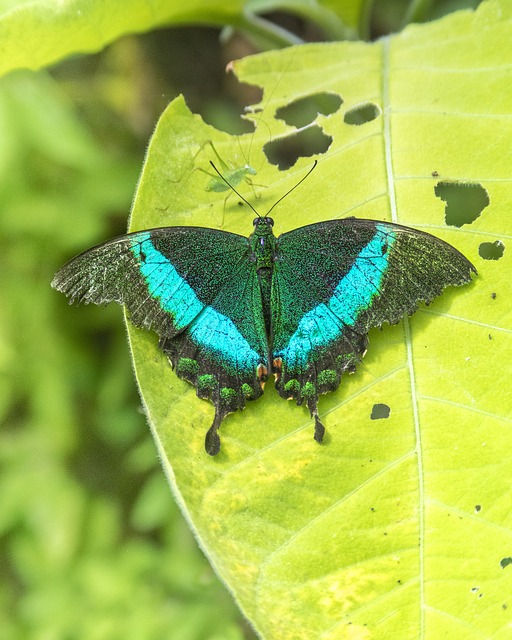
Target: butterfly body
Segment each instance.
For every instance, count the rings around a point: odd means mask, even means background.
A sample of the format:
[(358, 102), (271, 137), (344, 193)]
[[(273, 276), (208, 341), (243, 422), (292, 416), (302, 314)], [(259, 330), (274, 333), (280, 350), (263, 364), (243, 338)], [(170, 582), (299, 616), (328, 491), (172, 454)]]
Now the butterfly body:
[(396, 323), (406, 314), (412, 314), (422, 300), (428, 302), (441, 293), (446, 285), (461, 285), (470, 281), (474, 266), (452, 246), (428, 234), (394, 224), (354, 218), (315, 223), (275, 237), (271, 217), (258, 217), (253, 221), (254, 231), (249, 237), (202, 227), (168, 227), (131, 233), (95, 247), (70, 261), (57, 273), (51, 285), (69, 296), (70, 301), (104, 303), (115, 301), (126, 306), (135, 325), (158, 332), (160, 347), (170, 360), (178, 376), (194, 385), (199, 397), (211, 400), (215, 407), (215, 417), (206, 437), (205, 450), (212, 456), (220, 450), (219, 426), (227, 414), (244, 408), (247, 401), (259, 398), (269, 373), (274, 375), (279, 396), (307, 406), (315, 422), (315, 439), (321, 443), (325, 431), (316, 410), (319, 395), (337, 389), (344, 373), (353, 372), (368, 346), (368, 330), (384, 323)]

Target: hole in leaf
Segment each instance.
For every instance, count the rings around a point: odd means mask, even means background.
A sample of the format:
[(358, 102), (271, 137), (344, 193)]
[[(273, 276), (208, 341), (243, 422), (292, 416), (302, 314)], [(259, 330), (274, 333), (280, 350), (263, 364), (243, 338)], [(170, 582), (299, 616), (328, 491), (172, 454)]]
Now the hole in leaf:
[(491, 299), (495, 300), (497, 296), (498, 295), (494, 292), (492, 293), (491, 294)]
[(476, 513), (480, 512), (481, 508), (481, 505), (475, 505), (475, 511)]
[(502, 569), (511, 564), (512, 564), (512, 557), (505, 557), (500, 561), (500, 565)]
[(344, 116), (344, 120), (346, 124), (359, 126), (375, 119), (380, 115), (381, 111), (377, 105), (368, 102), (355, 106), (347, 111)]
[(321, 92), (298, 99), (283, 107), (277, 109), (275, 117), (282, 120), (287, 124), (299, 128), (303, 127), (313, 122), (319, 114), (328, 116), (338, 111), (343, 101), (339, 94), (325, 92)]
[(264, 145), (263, 150), (267, 158), (271, 164), (277, 165), (279, 170), (283, 171), (288, 169), (294, 165), (299, 157), (307, 157), (326, 152), (332, 142), (332, 137), (325, 135), (320, 127), (315, 125), (303, 130), (288, 136), (270, 141)]
[(387, 405), (382, 403), (378, 403), (373, 405), (372, 412), (370, 417), (372, 420), (383, 419), (387, 419), (390, 414), (390, 407)]
[(488, 206), (490, 202), (488, 194), (481, 184), (477, 183), (439, 182), (434, 189), (436, 196), (446, 202), (445, 213), (445, 220), (447, 225), (459, 227), (474, 222), (481, 214), (484, 208)]
[(493, 243), (487, 242), (481, 243), (479, 247), (479, 254), (483, 259), (488, 260), (497, 260), (501, 258), (504, 254), (505, 246), (501, 241), (498, 240)]

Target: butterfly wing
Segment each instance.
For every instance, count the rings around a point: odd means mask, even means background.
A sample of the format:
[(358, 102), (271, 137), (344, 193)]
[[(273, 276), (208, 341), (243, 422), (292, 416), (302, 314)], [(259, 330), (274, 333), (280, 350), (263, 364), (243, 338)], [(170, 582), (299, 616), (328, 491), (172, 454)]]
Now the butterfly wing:
[(156, 331), (160, 337), (159, 346), (170, 359), (178, 375), (195, 385), (199, 397), (211, 399), (216, 409), (214, 422), (207, 435), (206, 450), (213, 456), (221, 447), (217, 430), (226, 414), (244, 407), (246, 399), (255, 399), (262, 394), (261, 384), (266, 379), (269, 353), (257, 274), (254, 263), (249, 260), (248, 238), (218, 230), (195, 227), (168, 227), (125, 235), (98, 246), (76, 257), (61, 268), (54, 278), (51, 286), (69, 296), (70, 301), (101, 304), (114, 301), (126, 306), (135, 325)]
[(319, 394), (336, 389), (344, 372), (353, 372), (368, 345), (367, 331), (386, 322), (394, 325), (406, 314), (413, 314), (421, 301), (431, 302), (447, 285), (461, 285), (470, 281), (472, 272), (477, 273), (472, 264), (452, 246), (429, 234), (391, 223), (350, 218), (309, 225), (284, 234), (277, 239), (277, 255), (271, 293), (273, 371), (276, 375), (276, 388), (281, 396), (295, 399), (298, 405), (306, 402), (315, 420), (315, 439), (322, 441), (324, 429), (318, 418), (316, 406)]

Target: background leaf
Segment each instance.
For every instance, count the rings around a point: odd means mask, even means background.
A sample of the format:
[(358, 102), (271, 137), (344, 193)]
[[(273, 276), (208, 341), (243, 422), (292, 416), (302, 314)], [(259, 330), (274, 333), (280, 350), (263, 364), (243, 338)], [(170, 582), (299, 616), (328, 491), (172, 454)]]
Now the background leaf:
[[(44, 73), (15, 72), (0, 80), (0, 235), (3, 244), (0, 259), (0, 500), (0, 637), (4, 640), (40, 640), (47, 638), (194, 640), (219, 637), (232, 640), (252, 637), (238, 610), (200, 552), (169, 492), (139, 403), (119, 307), (72, 309), (48, 284), (62, 261), (88, 246), (126, 229), (126, 219), (147, 141), (137, 142), (128, 122), (107, 111), (102, 92), (90, 90), (93, 75), (83, 74), (78, 90), (94, 98), (93, 109), (79, 109), (68, 94), (70, 80), (61, 83)], [(121, 77), (111, 68), (111, 88)]]
[(290, 2), (259, 0), (247, 3), (242, 0), (223, 2), (216, 0), (191, 0), (185, 4), (174, 0), (156, 0), (146, 3), (135, 0), (126, 0), (122, 3), (112, 0), (66, 0), (56, 3), (51, 0), (35, 0), (31, 2), (9, 2), (0, 4), (0, 40), (0, 75), (19, 68), (39, 69), (73, 54), (97, 52), (120, 36), (133, 33), (141, 33), (157, 28), (182, 25), (199, 24), (222, 27), (227, 25), (243, 30), (253, 39), (266, 47), (284, 46), (300, 39), (255, 15), (250, 11), (259, 12), (286, 11), (313, 21), (332, 39), (355, 35), (355, 27), (361, 26), (362, 33), (366, 34), (368, 17), (362, 0), (337, 6), (331, 2), (310, 2), (306, 0), (294, 0)]
[[(477, 13), (464, 12), (371, 44), (312, 45), (246, 59), (234, 66), (242, 80), (265, 87), (256, 134), (233, 139), (207, 126), (178, 98), (162, 116), (149, 149), (132, 216), (131, 229), (178, 224), (217, 226), (248, 235), (252, 215), (224, 195), (205, 192), (206, 176), (195, 167), (207, 167), (211, 154), (205, 141), (213, 141), (220, 155), (237, 166), (247, 161), (258, 170), (255, 200), (248, 184), (241, 188), (262, 213), (303, 175), (312, 160), (302, 158), (286, 174), (265, 162), (261, 145), (295, 131), (273, 115), (275, 108), (310, 93), (327, 90), (343, 97), (342, 110), (316, 120), (332, 142), (312, 176), (274, 211), (277, 234), (307, 223), (350, 215), (389, 219), (427, 230), (455, 245), (476, 264), (480, 274), (472, 285), (448, 292), (403, 324), (370, 333), (370, 350), (358, 372), (319, 403), (329, 436), (321, 448), (312, 440), (312, 424), (305, 410), (280, 401), (268, 383), (264, 398), (222, 424), (222, 452), (213, 460), (203, 452), (204, 433), (212, 421), (213, 407), (197, 399), (191, 386), (177, 379), (157, 349), (154, 336), (129, 328), (138, 381), (170, 483), (206, 554), (262, 637), (272, 638), (507, 637), (512, 573), (499, 562), (511, 555), (510, 509), (510, 420), (512, 400), (505, 377), (512, 354), (510, 298), (509, 210), (511, 199), (509, 150), (511, 146), (509, 60), (510, 6), (497, 1), (482, 5)], [(474, 223), (457, 228), (444, 225), (444, 203), (434, 191), (441, 180), (459, 183), (480, 183), (491, 201)], [(346, 124), (344, 117), (353, 107), (368, 102), (378, 106), (378, 117), (359, 126)], [(479, 243), (497, 239), (506, 243), (503, 259), (489, 262), (478, 257)], [(392, 409), (388, 420), (370, 420), (374, 403), (386, 403)]]
[(68, 0), (57, 3), (50, 0), (37, 0), (29, 3), (20, 3), (5, 13), (0, 20), (0, 74), (19, 68), (39, 69), (73, 53), (96, 52), (121, 35), (145, 31), (166, 25), (199, 22), (221, 25), (235, 21), (240, 14), (243, 4), (241, 0), (232, 0), (227, 3), (220, 3), (215, 0), (193, 0), (186, 4), (161, 0), (153, 0), (149, 3), (130, 0), (120, 3), (115, 0)]

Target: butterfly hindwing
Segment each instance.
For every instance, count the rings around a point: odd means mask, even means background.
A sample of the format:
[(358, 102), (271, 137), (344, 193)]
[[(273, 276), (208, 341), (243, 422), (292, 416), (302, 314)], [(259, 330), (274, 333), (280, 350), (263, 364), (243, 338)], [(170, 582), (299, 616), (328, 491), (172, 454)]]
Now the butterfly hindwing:
[(446, 285), (460, 285), (468, 282), (474, 268), (466, 258), (450, 245), (428, 234), (397, 225), (369, 220), (349, 218), (314, 224), (285, 233), (277, 239), (277, 256), (272, 287), (273, 369), (277, 376), (276, 389), (284, 398), (294, 398), (299, 405), (305, 401), (316, 421), (315, 439), (322, 440), (323, 428), (318, 418), (316, 406), (319, 394), (336, 389), (344, 372), (352, 372), (367, 348), (369, 329), (386, 323), (395, 324), (406, 314), (412, 314), (422, 300), (428, 302), (441, 293)]
[(55, 276), (51, 286), (67, 294), (71, 301), (100, 304), (115, 301), (126, 306), (133, 323), (146, 329), (154, 329), (160, 337), (160, 347), (170, 359), (179, 376), (195, 385), (199, 397), (208, 398), (215, 404), (216, 416), (207, 438), (206, 449), (214, 455), (221, 445), (216, 432), (226, 414), (244, 407), (246, 399), (256, 399), (262, 392), (261, 384), (266, 378), (269, 352), (256, 269), (250, 260), (248, 238), (218, 230), (195, 227), (169, 227), (129, 234), (95, 247), (70, 261)]
[(219, 450), (220, 442), (217, 431), (224, 417), (229, 413), (244, 408), (246, 400), (256, 400), (263, 392), (262, 385), (267, 378), (269, 350), (264, 321), (261, 295), (255, 266), (247, 258), (233, 267), (229, 278), (211, 303), (184, 332), (172, 339), (161, 338), (160, 347), (175, 365), (179, 376), (186, 379), (196, 387), (198, 396), (212, 401), (216, 409), (215, 419), (206, 437), (206, 451), (214, 456)]

